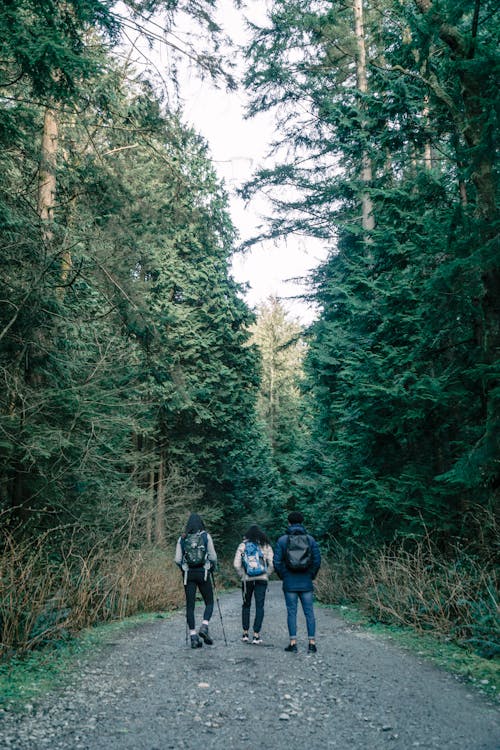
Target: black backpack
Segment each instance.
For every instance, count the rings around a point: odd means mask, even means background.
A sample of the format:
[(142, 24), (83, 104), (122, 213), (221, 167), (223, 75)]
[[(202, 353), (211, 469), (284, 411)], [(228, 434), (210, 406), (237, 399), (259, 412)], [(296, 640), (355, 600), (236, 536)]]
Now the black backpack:
[(188, 534), (183, 541), (183, 555), (184, 561), (189, 568), (196, 568), (203, 567), (207, 559), (207, 546), (208, 542), (206, 532), (200, 531)]
[(291, 571), (296, 572), (300, 572), (308, 570), (312, 564), (312, 550), (309, 535), (304, 533), (288, 534), (285, 553), (285, 563), (287, 568)]

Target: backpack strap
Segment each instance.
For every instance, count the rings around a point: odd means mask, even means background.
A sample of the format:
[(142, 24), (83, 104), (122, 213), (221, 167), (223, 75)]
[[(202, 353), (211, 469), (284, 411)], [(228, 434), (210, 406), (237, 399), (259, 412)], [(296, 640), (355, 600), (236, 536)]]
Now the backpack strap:
[(185, 552), (185, 543), (186, 537), (183, 535), (181, 535), (180, 542), (182, 554), (182, 561), (181, 565), (183, 572), (183, 583), (185, 587), (187, 584), (188, 567), (186, 563), (184, 558)]
[(210, 569), (211, 564), (208, 558), (208, 534), (206, 530), (200, 532), (203, 539), (204, 544), (206, 553), (204, 567), (204, 580), (206, 581), (208, 577), (208, 573)]

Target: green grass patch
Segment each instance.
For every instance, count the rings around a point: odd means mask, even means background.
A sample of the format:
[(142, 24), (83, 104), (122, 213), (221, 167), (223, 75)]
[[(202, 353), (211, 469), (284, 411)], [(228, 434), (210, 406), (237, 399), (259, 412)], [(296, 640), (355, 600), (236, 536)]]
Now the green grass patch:
[(372, 621), (364, 613), (352, 606), (321, 604), (321, 606), (335, 610), (346, 620), (354, 624), (361, 625), (384, 638), (393, 640), (396, 644), (410, 650), (414, 653), (425, 658), (441, 668), (458, 675), (489, 696), (500, 702), (500, 662), (498, 658), (486, 659), (456, 642), (444, 639), (435, 634), (417, 632), (409, 627), (394, 626)]
[(146, 613), (129, 617), (115, 622), (100, 624), (83, 631), (71, 639), (19, 657), (14, 656), (0, 662), (0, 707), (14, 711), (23, 711), (30, 704), (41, 699), (47, 693), (66, 684), (78, 659), (90, 655), (93, 650), (113, 639), (119, 633), (146, 622), (150, 622), (158, 618), (168, 617), (169, 613)]

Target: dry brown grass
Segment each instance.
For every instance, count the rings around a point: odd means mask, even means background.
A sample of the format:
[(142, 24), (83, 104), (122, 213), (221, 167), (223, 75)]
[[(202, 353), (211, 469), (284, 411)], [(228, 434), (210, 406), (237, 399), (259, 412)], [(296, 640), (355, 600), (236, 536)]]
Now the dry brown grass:
[(344, 550), (339, 548), (337, 553), (323, 558), (323, 562), (315, 582), (315, 587), (316, 595), (320, 601), (327, 603), (333, 603), (340, 604), (355, 600), (357, 595), (357, 583), (355, 571), (353, 567), (352, 561)]
[(327, 560), (318, 579), (317, 589), (320, 600), (331, 603), (354, 602), (373, 619), (384, 623), (409, 626), (416, 630), (430, 630), (455, 639), (469, 642), (485, 652), (497, 653), (500, 648), (499, 570), (493, 563), (486, 563), (458, 547), (445, 557), (435, 549), (429, 540), (421, 540), (408, 548), (404, 546), (383, 548), (353, 563), (341, 551), (335, 560)]
[(172, 560), (172, 552), (151, 548), (147, 549), (115, 551), (95, 550), (84, 556), (77, 554), (75, 546), (70, 544), (55, 558), (53, 551), (50, 558), (46, 550), (46, 538), (39, 539), (36, 543), (17, 544), (8, 535), (3, 541), (0, 557), (0, 621), (1, 631), (0, 654), (27, 651), (43, 644), (63, 638), (95, 623), (123, 618), (140, 612), (159, 611), (179, 606), (183, 600), (182, 579)]

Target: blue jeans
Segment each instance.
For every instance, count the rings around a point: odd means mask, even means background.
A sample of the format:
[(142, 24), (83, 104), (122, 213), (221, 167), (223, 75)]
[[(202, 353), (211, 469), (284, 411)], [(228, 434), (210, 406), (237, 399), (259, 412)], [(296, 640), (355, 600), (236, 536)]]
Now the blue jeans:
[(315, 619), (313, 605), (313, 591), (296, 592), (294, 591), (285, 591), (284, 593), (287, 610), (287, 622), (290, 639), (295, 639), (297, 634), (297, 614), (298, 600), (300, 599), (306, 621), (308, 638), (315, 638)]

